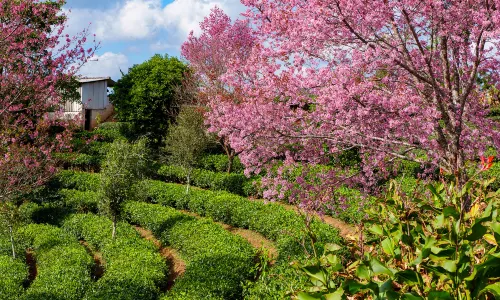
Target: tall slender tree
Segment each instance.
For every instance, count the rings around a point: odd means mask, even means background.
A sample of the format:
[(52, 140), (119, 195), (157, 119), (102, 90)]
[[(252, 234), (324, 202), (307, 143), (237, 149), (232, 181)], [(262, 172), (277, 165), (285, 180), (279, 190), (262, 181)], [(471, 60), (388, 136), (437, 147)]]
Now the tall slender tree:
[[(182, 56), (190, 62), (190, 66), (194, 71), (196, 76), (199, 80), (198, 93), (197, 97), (199, 105), (217, 105), (220, 101), (229, 102), (236, 102), (241, 98), (237, 90), (225, 84), (223, 77), (227, 70), (229, 63), (242, 63), (250, 53), (254, 42), (248, 22), (240, 20), (232, 23), (230, 18), (220, 9), (216, 7), (211, 12), (200, 24), (202, 32), (200, 36), (196, 36), (192, 31), (188, 38), (182, 45)], [(231, 146), (228, 135), (219, 130), (216, 130), (219, 136), (220, 142), (228, 158), (228, 166), (227, 173), (231, 172), (234, 159), (238, 152)], [(207, 118), (207, 123), (212, 124), (213, 129), (221, 127), (215, 124), (221, 120), (214, 118)]]

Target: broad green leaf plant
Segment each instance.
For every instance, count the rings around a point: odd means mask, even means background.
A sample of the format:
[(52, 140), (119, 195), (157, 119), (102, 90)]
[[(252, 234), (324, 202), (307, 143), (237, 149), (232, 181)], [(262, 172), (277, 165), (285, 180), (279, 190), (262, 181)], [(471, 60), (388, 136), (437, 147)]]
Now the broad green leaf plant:
[[(499, 191), (493, 192), (487, 187), (495, 180), (479, 180), (477, 174), (461, 186), (453, 182), (441, 182), (427, 185), (424, 191), (406, 195), (395, 182), (391, 183), (387, 196), (370, 214), (375, 217), (367, 221), (364, 225), (369, 234), (351, 238), (348, 245), (355, 257), (354, 261), (342, 262), (336, 254), (340, 247), (336, 245), (326, 247), (323, 255), (315, 260), (315, 264), (299, 266), (301, 270), (309, 276), (311, 285), (309, 289), (298, 294), (298, 299), (348, 299), (355, 295), (354, 299), (429, 299), (500, 299), (500, 252), (498, 246), (500, 242)], [(491, 159), (482, 162), (480, 173), (491, 167)]]

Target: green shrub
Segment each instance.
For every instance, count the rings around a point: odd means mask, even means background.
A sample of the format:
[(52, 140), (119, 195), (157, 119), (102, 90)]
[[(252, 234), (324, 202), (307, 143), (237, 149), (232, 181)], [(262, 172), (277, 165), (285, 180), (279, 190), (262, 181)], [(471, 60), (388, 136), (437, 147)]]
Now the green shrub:
[[(228, 156), (224, 154), (209, 154), (211, 155), (206, 155), (201, 158), (198, 163), (198, 168), (203, 169), (210, 171), (224, 173), (222, 172), (227, 172), (229, 161)], [(244, 168), (240, 161), (238, 157), (235, 157), (233, 162), (232, 169), (232, 173), (239, 173), (243, 172)]]
[(62, 189), (58, 191), (61, 196), (65, 206), (69, 208), (74, 212), (79, 213), (86, 213), (90, 212), (93, 213), (97, 213), (100, 194), (97, 192)]
[(92, 133), (98, 135), (101, 140), (105, 142), (112, 142), (116, 140), (133, 140), (137, 138), (137, 136), (131, 123), (123, 122), (106, 122), (99, 125)]
[[(322, 256), (309, 264), (299, 266), (311, 279), (309, 288), (298, 294), (299, 298), (308, 299), (312, 296), (316, 299), (322, 299), (326, 296), (384, 299), (497, 299), (499, 294), (500, 254), (497, 247), (500, 242), (499, 193), (489, 191), (487, 181), (473, 178), (461, 186), (455, 186), (457, 180), (450, 175), (450, 180), (426, 185), (426, 192), (405, 194), (394, 180), (391, 184), (387, 195), (374, 210), (373, 217), (365, 222), (373, 237), (366, 241), (362, 236), (350, 241), (348, 246), (354, 250), (362, 247), (366, 250), (359, 254), (355, 252), (355, 259), (344, 263), (335, 254), (337, 247), (328, 247)], [(319, 281), (317, 274), (321, 274)]]
[(160, 291), (159, 287), (165, 280), (167, 270), (165, 262), (159, 254), (152, 242), (142, 239), (130, 225), (121, 222), (117, 224), (117, 239), (111, 239), (111, 219), (90, 214), (76, 214), (66, 220), (62, 226), (65, 230), (78, 238), (86, 241), (92, 249), (102, 252), (105, 263), (105, 273), (85, 295), (85, 299), (105, 299), (109, 300), (157, 299)]
[[(152, 180), (147, 180), (140, 183), (141, 196), (140, 200), (156, 203), (181, 209), (187, 209), (203, 216), (210, 217), (216, 221), (220, 221), (233, 226), (253, 230), (271, 240), (279, 242), (280, 239), (296, 238), (300, 240), (305, 238), (305, 227), (304, 222), (300, 216), (278, 204), (272, 203), (266, 204), (259, 201), (251, 201), (243, 197), (225, 192), (217, 192), (198, 189), (192, 189), (189, 195), (185, 195), (185, 188), (181, 185)], [(319, 231), (315, 233), (320, 243), (341, 242), (337, 230), (315, 219), (311, 225)], [(288, 247), (289, 251), (280, 251), (280, 256), (288, 257), (292, 256), (303, 255), (303, 252), (296, 241), (297, 247)]]
[[(253, 180), (248, 178), (242, 174), (230, 174), (210, 171), (199, 169), (193, 169), (191, 176), (191, 185), (199, 187), (209, 189), (216, 191), (222, 190), (241, 195), (245, 195), (245, 192), (253, 191), (247, 188), (244, 193), (244, 186)], [(186, 183), (186, 171), (180, 167), (169, 165), (163, 165), (158, 171), (158, 175), (164, 180), (171, 182)]]
[(112, 143), (110, 142), (96, 141), (92, 141), (88, 143), (85, 146), (80, 149), (80, 152), (89, 155), (97, 157), (101, 159), (106, 156), (107, 153)]
[(351, 224), (360, 222), (367, 217), (365, 210), (370, 207), (374, 206), (376, 202), (375, 197), (364, 195), (360, 191), (343, 186), (335, 190), (332, 201), (326, 205), (326, 211), (327, 214)]
[(98, 191), (100, 187), (100, 175), (96, 173), (91, 173), (75, 171), (65, 170), (60, 172), (53, 178), (49, 184), (49, 186), (53, 188), (57, 188), (74, 189), (84, 191)]
[(13, 259), (11, 256), (0, 255), (0, 300), (19, 299), (21, 295), (24, 291), (23, 284), (27, 279), (28, 275), (28, 270), (27, 266), (21, 261)]
[(174, 298), (184, 294), (190, 299), (204, 299), (208, 298), (235, 299), (241, 298), (241, 283), (254, 276), (253, 271), (255, 251), (243, 238), (230, 234), (221, 227), (206, 219), (197, 219), (179, 212), (174, 209), (154, 204), (149, 204), (137, 202), (128, 202), (124, 209), (130, 222), (136, 223), (149, 229), (165, 244), (169, 244), (180, 252), (182, 258), (187, 261), (187, 267), (183, 276), (177, 280), (173, 288), (170, 292)]
[(27, 289), (23, 299), (80, 299), (91, 284), (90, 271), (93, 261), (84, 248), (80, 245), (76, 239), (59, 228), (49, 225), (30, 224), (19, 229), (18, 233), (25, 245), (33, 250), (37, 266), (37, 276), (28, 289)]
[(75, 169), (85, 171), (94, 171), (99, 170), (100, 162), (101, 158), (100, 157), (83, 153), (76, 153), (72, 152), (70, 153), (55, 153), (54, 157), (60, 161), (60, 165), (65, 169)]
[(24, 224), (33, 223), (59, 225), (66, 216), (71, 213), (71, 209), (65, 206), (62, 202), (58, 201), (58, 202), (41, 203), (41, 204), (30, 202), (23, 203), (19, 208), (20, 219)]

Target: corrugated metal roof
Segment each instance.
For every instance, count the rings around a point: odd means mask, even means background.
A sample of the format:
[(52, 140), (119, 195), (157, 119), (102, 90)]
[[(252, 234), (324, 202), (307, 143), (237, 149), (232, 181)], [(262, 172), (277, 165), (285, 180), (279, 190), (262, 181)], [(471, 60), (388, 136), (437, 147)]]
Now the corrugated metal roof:
[(115, 84), (115, 80), (114, 82), (110, 77), (78, 77), (77, 79), (80, 83), (84, 83), (102, 81), (106, 81), (108, 82), (108, 86), (111, 87)]

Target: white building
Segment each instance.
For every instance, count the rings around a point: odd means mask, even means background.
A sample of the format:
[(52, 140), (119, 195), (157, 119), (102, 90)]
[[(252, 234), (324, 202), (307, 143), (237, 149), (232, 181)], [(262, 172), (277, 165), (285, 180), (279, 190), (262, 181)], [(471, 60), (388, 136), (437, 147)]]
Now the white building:
[(79, 92), (80, 94), (80, 102), (65, 102), (64, 111), (65, 116), (72, 118), (79, 116), (83, 121), (84, 129), (89, 130), (97, 126), (97, 121), (105, 122), (113, 113), (114, 111), (112, 104), (110, 104), (108, 94), (108, 87), (113, 87), (115, 83), (110, 77), (81, 77), (76, 79), (80, 82)]

